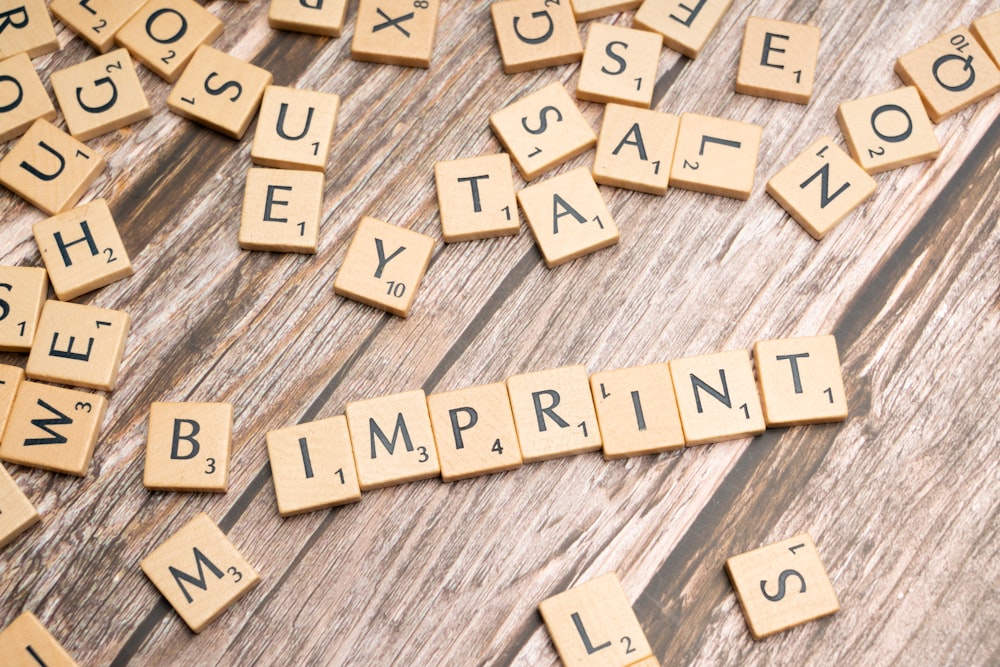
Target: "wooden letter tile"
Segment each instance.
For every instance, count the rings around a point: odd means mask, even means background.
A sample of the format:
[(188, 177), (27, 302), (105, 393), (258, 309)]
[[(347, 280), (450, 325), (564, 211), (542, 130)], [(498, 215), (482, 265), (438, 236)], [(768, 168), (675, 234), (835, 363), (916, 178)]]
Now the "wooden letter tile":
[(576, 96), (580, 99), (602, 103), (613, 102), (645, 108), (650, 106), (654, 89), (662, 44), (658, 36), (651, 32), (593, 22), (590, 29), (580, 69)]
[(581, 167), (518, 191), (517, 197), (529, 226), (548, 267), (552, 268), (579, 257), (616, 244), (619, 239), (618, 230), (590, 172), (587, 168)]
[(266, 87), (271, 85), (273, 78), (270, 72), (205, 45), (198, 47), (167, 99), (168, 108), (179, 115), (203, 125), (234, 139), (241, 139), (258, 109)]
[(48, 278), (45, 269), (36, 267), (22, 267), (0, 266), (0, 335), (0, 351), (28, 352), (34, 342), (39, 318), (46, 299), (48, 284)]
[(753, 638), (758, 640), (807, 622), (833, 614), (841, 608), (814, 543), (808, 534), (802, 533), (792, 538), (728, 558), (725, 567)]
[(347, 12), (348, 0), (270, 0), (268, 19), (270, 27), (277, 29), (335, 37), (341, 36)]
[(414, 390), (383, 397), (347, 403), (345, 410), (355, 457), (360, 487), (364, 491), (439, 476), (441, 470), (424, 390)]
[(149, 0), (118, 32), (115, 37), (118, 44), (128, 49), (135, 58), (159, 77), (170, 83), (174, 83), (189, 62), (199, 46), (210, 44), (222, 33), (223, 26), (220, 20), (193, 0)]
[(142, 2), (123, 2), (119, 0), (51, 0), (50, 9), (59, 20), (93, 47), (101, 53), (106, 53), (114, 43), (116, 34), (122, 27), (142, 6)]
[(268, 452), (280, 515), (284, 517), (359, 501), (361, 494), (347, 422), (345, 416), (337, 416), (268, 432), (266, 436)]
[(730, 8), (731, 0), (645, 0), (635, 13), (633, 23), (636, 27), (660, 34), (666, 46), (692, 59), (696, 58), (725, 13)]
[(87, 204), (34, 224), (32, 230), (55, 293), (60, 300), (69, 300), (134, 274), (133, 268), (106, 201), (102, 199), (96, 199)]
[(37, 332), (25, 369), (29, 378), (107, 391), (114, 390), (130, 326), (130, 317), (126, 312), (67, 302), (48, 300), (44, 305)]
[(941, 152), (933, 127), (915, 87), (906, 87), (865, 98), (841, 103), (838, 108), (837, 118), (845, 137), (852, 156), (869, 174), (873, 174), (935, 158)]
[(334, 282), (334, 293), (405, 318), (409, 313), (423, 277), (429, 264), (434, 246), (434, 240), (422, 234), (364, 216), (359, 224)]
[(268, 86), (264, 94), (251, 151), (251, 158), (255, 164), (272, 167), (312, 170), (321, 172), (325, 170), (335, 128), (339, 105), (339, 96), (334, 94), (276, 86)]
[(515, 469), (523, 465), (506, 386), (503, 382), (435, 394), (426, 397), (440, 462), (443, 481), (448, 482), (490, 473)]
[(602, 439), (605, 460), (670, 451), (684, 447), (685, 441), (669, 369), (665, 362), (643, 366), (595, 373), (589, 378)]
[(583, 49), (570, 0), (504, 0), (490, 4), (490, 8), (505, 73), (509, 74), (575, 62), (581, 60)]
[(611, 572), (549, 598), (539, 603), (539, 610), (563, 665), (579, 667), (630, 667), (652, 656), (652, 650), (616, 574)]
[(429, 68), (435, 39), (440, 0), (360, 0), (355, 31), (351, 46), (351, 57), (355, 60), (413, 67)]
[(519, 234), (520, 226), (509, 155), (503, 153), (471, 158), (437, 162), (434, 166), (437, 194), (444, 242), (453, 242)]
[(26, 54), (21, 53), (0, 62), (0, 120), (0, 142), (4, 142), (21, 135), (39, 118), (52, 122), (57, 116), (55, 108), (30, 59)]
[(642, 2), (642, 0), (573, 0), (571, 2), (576, 22), (585, 21), (605, 16), (616, 13), (629, 11), (637, 8)]
[(73, 659), (41, 623), (33, 613), (25, 611), (0, 633), (0, 655), (3, 655), (6, 667), (78, 667)]
[(596, 183), (659, 195), (666, 194), (680, 119), (676, 115), (608, 103), (605, 109), (594, 161), (593, 176)]
[(821, 137), (776, 174), (767, 183), (766, 191), (801, 225), (816, 239), (820, 239), (874, 193), (877, 185), (876, 181), (855, 162), (828, 137)]
[(671, 170), (670, 186), (744, 200), (748, 199), (752, 191), (762, 130), (760, 126), (731, 120), (689, 113), (683, 113), (680, 118), (678, 137)]
[[(10, 543), (21, 534), (40, 520), (40, 516), (35, 508), (3, 466), (0, 466), (0, 549)], [(4, 649), (0, 648), (0, 654), (10, 656), (9, 652)], [(0, 638), (0, 647), (4, 645)]]
[(225, 610), (259, 583), (260, 577), (208, 515), (200, 513), (139, 562), (141, 569), (194, 633), (198, 633), (222, 614)]
[(233, 407), (230, 403), (166, 402), (153, 402), (150, 408), (143, 484), (149, 489), (159, 490), (225, 493), (228, 488), (228, 483), (233, 423)]
[(2, 437), (6, 424), (14, 403), (18, 388), (23, 381), (25, 377), (23, 369), (15, 366), (0, 364), (0, 437)]
[(534, 462), (600, 450), (602, 442), (586, 371), (582, 364), (515, 375), (507, 379), (508, 393), (524, 462)]
[(83, 477), (87, 473), (107, 406), (107, 400), (101, 395), (26, 381), (21, 383), (0, 446), (0, 459), (17, 464)]
[(754, 345), (754, 356), (765, 421), (768, 427), (843, 421), (847, 417), (848, 411), (836, 341), (833, 335), (760, 341)]
[(43, 118), (34, 122), (25, 134), (0, 162), (0, 183), (49, 215), (62, 212), (74, 207), (85, 191), (105, 169), (106, 163), (103, 157)]
[(818, 27), (752, 16), (747, 19), (735, 88), (738, 93), (804, 104), (808, 103), (812, 93), (820, 41), (820, 31)]
[(16, 54), (26, 52), (30, 59), (59, 49), (59, 43), (44, 0), (0, 0), (0, 15), (4, 28), (0, 33), (0, 59), (4, 59)]
[(973, 22), (970, 29), (972, 33), (979, 42), (982, 47), (986, 50), (996, 65), (1000, 68), (1000, 10), (982, 17)]
[(696, 445), (733, 439), (761, 433), (766, 429), (749, 354), (742, 350), (731, 351), (670, 361), (669, 365), (687, 445)]
[(252, 168), (248, 170), (238, 243), (243, 249), (314, 254), (318, 247), (319, 231), (324, 189), (324, 173), (315, 171)]

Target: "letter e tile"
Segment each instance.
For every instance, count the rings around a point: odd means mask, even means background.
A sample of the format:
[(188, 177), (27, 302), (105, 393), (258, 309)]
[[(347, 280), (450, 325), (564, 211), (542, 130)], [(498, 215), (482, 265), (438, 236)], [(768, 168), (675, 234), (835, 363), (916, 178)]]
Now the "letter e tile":
[(0, 319), (0, 351), (28, 352), (33, 344), (42, 310), (46, 300), (48, 285), (48, 278), (46, 270), (40, 267), (0, 266), (0, 311), (6, 315)]
[(281, 252), (296, 252), (314, 254), (318, 248), (320, 223), (324, 190), (324, 173), (316, 171), (261, 168), (252, 168), (248, 169), (239, 235), (239, 243), (242, 249)]
[(751, 16), (747, 19), (736, 82), (736, 92), (755, 96), (804, 104), (808, 103), (812, 93), (820, 41), (820, 29), (813, 26)]
[(143, 484), (149, 489), (159, 490), (225, 493), (228, 488), (228, 483), (233, 423), (233, 406), (227, 403), (171, 402), (153, 402), (150, 408)]
[(765, 422), (770, 427), (843, 421), (847, 417), (848, 411), (836, 340), (832, 335), (759, 341), (754, 346), (754, 356)]
[(533, 462), (600, 450), (602, 442), (586, 370), (583, 365), (574, 365), (510, 376), (506, 383), (524, 463)]
[(24, 611), (0, 633), (0, 655), (4, 656), (4, 664), (8, 667), (78, 667), (73, 659), (31, 611)]

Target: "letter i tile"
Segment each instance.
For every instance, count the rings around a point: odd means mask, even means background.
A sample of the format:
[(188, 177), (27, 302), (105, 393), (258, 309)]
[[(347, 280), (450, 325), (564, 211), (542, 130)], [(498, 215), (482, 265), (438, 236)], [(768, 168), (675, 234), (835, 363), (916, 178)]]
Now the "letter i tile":
[(3, 657), (5, 667), (78, 667), (73, 659), (31, 611), (24, 611), (0, 633), (0, 653)]
[(233, 422), (233, 407), (230, 403), (166, 402), (154, 402), (150, 409), (143, 485), (153, 490), (188, 491), (223, 493), (227, 491)]

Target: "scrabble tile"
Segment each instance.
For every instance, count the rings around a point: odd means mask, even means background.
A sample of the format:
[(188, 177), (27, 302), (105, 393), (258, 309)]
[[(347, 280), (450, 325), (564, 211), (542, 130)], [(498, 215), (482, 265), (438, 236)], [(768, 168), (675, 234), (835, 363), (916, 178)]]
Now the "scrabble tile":
[(31, 59), (59, 49), (59, 43), (44, 0), (0, 0), (0, 16), (3, 22), (3, 30), (0, 30), (0, 59), (4, 59), (24, 51)]
[(808, 534), (802, 533), (792, 538), (728, 558), (724, 565), (742, 609), (753, 638), (758, 640), (807, 622), (833, 614), (841, 608), (814, 543)]
[(542, 182), (524, 188), (516, 194), (526, 219), (547, 266), (552, 268), (579, 257), (616, 244), (619, 239), (618, 230), (590, 172), (587, 168), (581, 167)]
[(841, 103), (838, 108), (837, 117), (852, 156), (869, 174), (873, 174), (935, 158), (941, 150), (930, 121), (915, 87), (905, 87), (865, 98)]
[(441, 467), (442, 480), (448, 482), (490, 473), (511, 470), (521, 467), (522, 459), (506, 387), (503, 382), (429, 395), (427, 401)]
[(25, 376), (23, 369), (15, 366), (0, 364), (0, 437), (2, 437), (10, 412), (13, 406), (17, 391)]
[(217, 17), (192, 0), (152, 0), (140, 5), (140, 9), (116, 34), (116, 42), (129, 50), (134, 57), (156, 75), (170, 83), (174, 83), (190, 61), (199, 46), (210, 44), (222, 33), (223, 24)]
[(131, 321), (127, 312), (68, 302), (48, 300), (44, 305), (37, 332), (26, 366), (26, 373), (29, 378), (51, 382), (108, 391), (114, 390)]
[(776, 174), (767, 183), (766, 191), (801, 225), (816, 239), (820, 239), (874, 193), (877, 185), (876, 181), (855, 162), (828, 137), (821, 137)]
[(230, 606), (260, 583), (260, 576), (206, 513), (200, 513), (161, 544), (140, 562), (141, 569), (194, 633), (199, 633)]
[(0, 633), (0, 655), (4, 656), (6, 667), (76, 667), (77, 663), (73, 659), (41, 623), (31, 611), (24, 611)]
[(0, 162), (0, 183), (49, 215), (62, 212), (74, 207), (83, 194), (105, 169), (106, 163), (102, 156), (42, 118), (34, 122), (24, 135)]
[(248, 170), (238, 243), (242, 249), (315, 254), (317, 250), (324, 189), (324, 173), (313, 171), (252, 168)]
[(437, 195), (444, 241), (453, 242), (519, 234), (520, 224), (512, 175), (510, 157), (503, 153), (463, 159), (437, 162), (434, 167)]
[(440, 476), (440, 467), (433, 432), (429, 417), (425, 394), (421, 389), (381, 397), (347, 403), (345, 409), (360, 485), (362, 491)]
[(429, 264), (435, 240), (422, 234), (386, 223), (364, 215), (353, 237), (343, 262), (334, 281), (334, 293), (374, 307), (404, 318), (408, 316), (423, 277)]
[(652, 650), (616, 574), (612, 571), (544, 600), (538, 606), (549, 634), (563, 664), (584, 667), (629, 667), (651, 656)]
[(927, 44), (898, 58), (894, 70), (907, 86), (915, 86), (920, 94), (931, 120), (936, 123), (1000, 90), (1000, 70), (969, 30), (965, 28), (959, 28), (946, 33)]
[(752, 191), (762, 129), (757, 125), (731, 120), (689, 113), (681, 114), (676, 146), (670, 174), (670, 186), (744, 200), (748, 199)]
[(510, 74), (581, 61), (583, 50), (570, 0), (503, 0), (491, 3), (490, 9), (505, 74)]
[(842, 421), (847, 417), (848, 411), (836, 341), (833, 335), (758, 341), (753, 348), (760, 395), (765, 421), (769, 427)]
[(255, 164), (280, 168), (313, 170), (323, 172), (326, 166), (334, 133), (339, 106), (339, 96), (334, 94), (269, 85), (265, 90), (251, 151), (251, 158)]
[(734, 439), (760, 434), (766, 429), (749, 355), (744, 349), (725, 352), (673, 360), (669, 364), (686, 442), (689, 446)]
[(980, 45), (988, 52), (994, 63), (1000, 66), (1000, 11), (998, 11), (979, 18), (972, 23), (970, 29), (975, 38), (979, 41)]
[(666, 194), (680, 119), (672, 114), (609, 103), (605, 108), (592, 171), (596, 183), (658, 195)]
[(361, 494), (346, 417), (343, 415), (267, 432), (267, 446), (279, 513), (284, 517), (359, 501)]
[(736, 81), (736, 92), (755, 96), (803, 104), (807, 104), (812, 94), (820, 39), (819, 27), (751, 16), (747, 18)]
[(507, 379), (507, 387), (523, 460), (527, 463), (600, 450), (602, 442), (586, 370), (582, 364), (515, 375)]
[(613, 102), (645, 108), (650, 106), (657, 75), (662, 40), (651, 32), (594, 22), (590, 28), (580, 70), (576, 95), (579, 99), (603, 103)]
[(340, 37), (345, 23), (348, 0), (270, 0), (268, 21), (271, 28), (325, 36)]
[(97, 199), (62, 214), (42, 220), (32, 226), (32, 231), (56, 295), (61, 300), (68, 300), (134, 274), (133, 268), (105, 199)]
[(596, 135), (561, 82), (554, 82), (541, 89), (525, 96), (490, 116), (490, 125), (498, 139), (510, 155), (525, 180), (530, 181), (546, 171), (584, 152), (596, 144)]
[(0, 143), (22, 135), (37, 119), (42, 118), (48, 121), (54, 121), (57, 115), (55, 108), (42, 82), (26, 54), (20, 53), (0, 62)]
[(175, 113), (237, 140), (243, 136), (259, 107), (265, 88), (272, 83), (273, 78), (270, 72), (205, 45), (198, 47), (167, 99), (167, 107)]
[(636, 27), (660, 34), (666, 46), (692, 59), (697, 57), (712, 33), (731, 4), (731, 0), (644, 0), (633, 17), (633, 23)]
[[(40, 521), (40, 516), (35, 508), (3, 466), (0, 464), (0, 548), (4, 547), (33, 525)], [(8, 651), (0, 649), (0, 653), (9, 655)], [(0, 647), (4, 643), (0, 638)]]
[(233, 423), (233, 406), (228, 403), (180, 402), (153, 402), (150, 408), (143, 484), (149, 489), (158, 490), (225, 493), (228, 489), (229, 468)]
[(116, 34), (122, 27), (142, 6), (141, 2), (122, 2), (118, 0), (51, 0), (50, 10), (60, 21), (102, 54), (107, 52), (114, 43)]
[(429, 68), (435, 39), (440, 0), (360, 0), (351, 51), (352, 59), (362, 61), (422, 68)]
[(616, 13), (629, 11), (637, 8), (642, 2), (642, 0), (570, 0), (576, 21), (585, 21), (605, 16)]
[(34, 382), (25, 381), (20, 384), (0, 446), (0, 459), (13, 463), (83, 477), (87, 473), (107, 406), (107, 400), (101, 395)]
[(654, 656), (650, 656), (635, 663), (631, 663), (628, 667), (660, 667), (660, 663), (658, 659)]
[(670, 451), (684, 447), (685, 441), (669, 369), (666, 362), (642, 366), (595, 373), (589, 378), (602, 439), (604, 456), (606, 460)]
[(22, 267), (0, 266), (0, 351), (26, 352), (30, 350), (35, 338), (38, 321), (47, 296), (48, 278), (45, 269), (37, 267)]

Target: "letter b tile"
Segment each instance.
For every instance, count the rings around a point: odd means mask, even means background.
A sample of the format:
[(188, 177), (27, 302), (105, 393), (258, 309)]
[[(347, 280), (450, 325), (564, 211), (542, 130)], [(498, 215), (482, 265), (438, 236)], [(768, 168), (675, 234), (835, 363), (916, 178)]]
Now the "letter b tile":
[(169, 402), (154, 402), (150, 409), (144, 477), (144, 486), (154, 490), (191, 491), (223, 493), (227, 492), (233, 421), (233, 406), (227, 403)]

